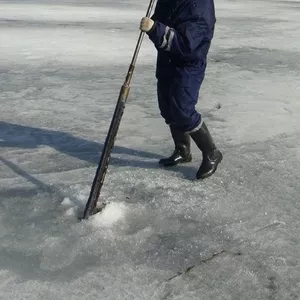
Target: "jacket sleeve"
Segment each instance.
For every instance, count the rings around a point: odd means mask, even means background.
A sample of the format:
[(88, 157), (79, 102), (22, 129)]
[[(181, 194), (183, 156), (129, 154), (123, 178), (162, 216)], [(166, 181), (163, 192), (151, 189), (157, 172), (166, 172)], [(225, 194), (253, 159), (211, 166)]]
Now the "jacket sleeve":
[(158, 12), (160, 9), (160, 1), (157, 1), (157, 2), (154, 12), (150, 18), (154, 21), (157, 21), (158, 13)]
[[(154, 44), (157, 49), (161, 50), (168, 51), (173, 54), (178, 55), (185, 55), (190, 53), (194, 51), (201, 43), (205, 37), (209, 27), (202, 13), (197, 11), (196, 9), (192, 10), (190, 6), (186, 9), (188, 10), (187, 17), (182, 19), (180, 23), (174, 28), (168, 26), (158, 21), (154, 20), (155, 22), (151, 30), (147, 33), (150, 39)], [(194, 11), (194, 14), (189, 12)]]

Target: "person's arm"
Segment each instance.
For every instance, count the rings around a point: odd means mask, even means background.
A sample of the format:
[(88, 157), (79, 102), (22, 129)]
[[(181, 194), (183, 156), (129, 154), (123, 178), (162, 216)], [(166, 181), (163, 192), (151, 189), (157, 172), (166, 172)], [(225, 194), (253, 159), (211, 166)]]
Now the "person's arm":
[(174, 28), (168, 26), (158, 21), (152, 20), (155, 21), (149, 24), (153, 26), (151, 26), (148, 31), (145, 30), (150, 39), (154, 44), (156, 48), (161, 50), (168, 51), (176, 55), (183, 55), (188, 54), (192, 52), (199, 46), (205, 37), (208, 30), (209, 30), (209, 26), (205, 19), (204, 14), (195, 4), (191, 4), (185, 7), (185, 11), (182, 12), (182, 14), (187, 16), (182, 19), (181, 23)]

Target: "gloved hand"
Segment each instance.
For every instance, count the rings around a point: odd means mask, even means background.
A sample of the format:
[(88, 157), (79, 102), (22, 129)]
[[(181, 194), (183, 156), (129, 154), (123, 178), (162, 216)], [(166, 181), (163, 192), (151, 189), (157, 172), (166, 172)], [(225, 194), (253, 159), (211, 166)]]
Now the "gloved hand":
[(143, 17), (141, 20), (140, 25), (140, 30), (144, 32), (148, 32), (153, 27), (154, 23), (155, 22), (151, 19), (147, 17)]

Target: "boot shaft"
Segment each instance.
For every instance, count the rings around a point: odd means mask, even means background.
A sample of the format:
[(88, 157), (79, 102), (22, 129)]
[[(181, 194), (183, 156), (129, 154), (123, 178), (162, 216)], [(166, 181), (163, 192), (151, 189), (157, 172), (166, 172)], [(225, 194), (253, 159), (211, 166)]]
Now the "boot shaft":
[(197, 130), (193, 132), (190, 133), (191, 138), (192, 138), (197, 146), (202, 152), (204, 156), (207, 155), (212, 152), (216, 149), (216, 146), (210, 133), (205, 123), (203, 122), (201, 127)]
[(175, 147), (175, 151), (179, 152), (181, 156), (183, 156), (184, 157), (189, 155), (190, 153), (191, 144), (190, 135), (187, 133), (180, 131), (174, 127), (175, 126), (170, 125), (170, 130), (174, 143)]

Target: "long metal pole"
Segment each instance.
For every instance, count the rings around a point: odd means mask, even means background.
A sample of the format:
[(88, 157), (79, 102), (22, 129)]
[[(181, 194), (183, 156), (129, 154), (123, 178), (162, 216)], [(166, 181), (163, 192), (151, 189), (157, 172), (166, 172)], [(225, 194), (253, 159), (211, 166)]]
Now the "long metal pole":
[[(144, 36), (144, 32), (141, 31), (138, 40), (126, 78), (120, 90), (119, 96), (112, 120), (110, 126), (106, 139), (102, 153), (95, 176), (93, 182), (88, 200), (84, 212), (83, 219), (87, 219), (91, 214), (95, 213), (95, 209), (99, 198), (100, 193), (105, 177), (110, 159), (111, 153), (123, 114), (130, 89), (130, 85), (138, 55), (141, 47)], [(149, 18), (156, 0), (150, 0), (146, 15)], [(104, 206), (106, 202), (102, 202), (102, 206)]]

